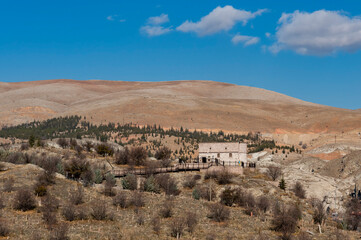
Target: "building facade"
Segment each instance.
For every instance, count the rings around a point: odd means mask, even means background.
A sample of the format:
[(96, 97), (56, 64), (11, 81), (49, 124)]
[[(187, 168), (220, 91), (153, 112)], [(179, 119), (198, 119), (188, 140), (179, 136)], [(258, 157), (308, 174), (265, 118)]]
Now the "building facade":
[(233, 163), (246, 164), (247, 160), (247, 143), (231, 142), (217, 142), (215, 143), (199, 143), (199, 161), (205, 163), (211, 162), (226, 163)]

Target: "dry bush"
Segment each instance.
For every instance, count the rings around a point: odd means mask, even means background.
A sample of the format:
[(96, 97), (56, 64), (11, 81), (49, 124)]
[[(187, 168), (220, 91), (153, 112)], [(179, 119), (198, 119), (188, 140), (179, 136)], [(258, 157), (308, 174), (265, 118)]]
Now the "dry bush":
[(122, 208), (126, 208), (127, 206), (127, 197), (125, 193), (125, 192), (118, 191), (116, 195), (113, 198), (113, 204), (114, 206), (118, 206)]
[(65, 169), (64, 169), (68, 176), (69, 177), (74, 179), (78, 179), (85, 173), (89, 171), (90, 171), (90, 165), (88, 161), (84, 159), (78, 158), (73, 158), (65, 164)]
[(271, 205), (271, 203), (268, 197), (263, 195), (264, 196), (260, 196), (257, 200), (257, 207), (262, 211), (265, 213), (268, 211)]
[(10, 178), (5, 179), (3, 189), (4, 192), (12, 192), (14, 188), (13, 189), (14, 183), (14, 178), (10, 177)]
[(290, 239), (291, 235), (295, 231), (299, 217), (299, 213), (297, 209), (300, 209), (296, 207), (288, 207), (288, 208), (283, 205), (280, 205), (275, 213), (272, 221), (273, 227), (274, 230), (282, 233), (282, 239)]
[(190, 177), (186, 178), (186, 179), (183, 184), (183, 187), (191, 189), (194, 188), (197, 183), (197, 181), (194, 175), (193, 177), (189, 178)]
[(119, 165), (124, 165), (129, 164), (130, 160), (130, 153), (128, 148), (126, 146), (123, 150), (119, 151), (118, 150), (116, 154), (115, 155), (115, 163)]
[(142, 147), (135, 147), (131, 149), (130, 154), (130, 159), (131, 163), (137, 166), (141, 166), (145, 165), (147, 157), (147, 151)]
[(72, 189), (71, 193), (70, 191), (70, 195), (69, 199), (72, 204), (77, 205), (84, 203), (84, 190), (82, 186), (78, 185), (77, 188), (78, 189)]
[(233, 177), (231, 173), (228, 170), (224, 169), (221, 171), (215, 173), (217, 173), (216, 175), (216, 179), (218, 183), (219, 184), (223, 185), (231, 183), (232, 177)]
[(62, 210), (62, 214), (67, 221), (72, 221), (76, 220), (76, 215), (75, 206), (72, 204), (68, 204), (64, 206)]
[(2, 195), (0, 195), (0, 210), (5, 208), (6, 206), (4, 202), (4, 196)]
[(61, 161), (59, 157), (54, 156), (52, 157), (45, 157), (38, 161), (37, 164), (38, 165), (45, 170), (44, 171), (38, 178), (38, 181), (40, 184), (45, 186), (50, 185), (55, 183), (55, 175), (57, 171), (57, 167), (59, 162)]
[(50, 235), (49, 240), (69, 240), (70, 238), (68, 236), (68, 227), (65, 223), (61, 224), (55, 228), (54, 227), (50, 233)]
[(153, 231), (157, 234), (159, 234), (161, 228), (161, 224), (160, 219), (158, 216), (156, 216), (151, 219), (151, 223)]
[(169, 195), (173, 195), (175, 196), (180, 194), (180, 190), (178, 188), (176, 180), (168, 174), (161, 174), (156, 176), (156, 180), (159, 185), (161, 189), (163, 189), (166, 194)]
[(57, 144), (64, 149), (68, 147), (69, 147), (69, 141), (68, 143), (67, 139), (63, 138), (59, 138), (57, 141)]
[(91, 150), (93, 147), (93, 143), (90, 141), (86, 141), (83, 145), (83, 147), (88, 151), (86, 152), (91, 152)]
[(211, 201), (217, 197), (216, 192), (215, 186), (213, 184), (209, 183), (200, 187), (199, 190), (200, 198), (204, 199), (208, 201)]
[(280, 167), (274, 166), (269, 166), (267, 169), (267, 173), (270, 178), (274, 181), (278, 179), (282, 174), (282, 171)]
[(27, 189), (19, 189), (16, 193), (14, 201), (14, 209), (24, 211), (26, 211), (34, 209), (36, 206), (35, 199), (32, 193)]
[(26, 163), (24, 157), (24, 155), (20, 152), (13, 152), (15, 153), (11, 153), (8, 155), (7, 156), (5, 160), (7, 162), (15, 164), (24, 164)]
[(47, 193), (47, 187), (43, 185), (41, 184), (43, 183), (37, 182), (34, 187), (34, 192), (36, 196), (41, 197), (45, 196)]
[(312, 240), (312, 237), (310, 237), (310, 234), (306, 232), (302, 231), (298, 236), (297, 240)]
[(219, 203), (217, 203), (209, 205), (209, 212), (208, 217), (217, 222), (223, 222), (229, 219), (230, 214), (230, 210), (226, 207), (223, 205)]
[(10, 233), (10, 231), (6, 222), (4, 219), (0, 219), (0, 237), (7, 237)]
[(138, 208), (139, 207), (144, 207), (145, 205), (144, 197), (142, 192), (136, 191), (134, 191), (130, 200), (130, 205), (134, 206)]
[(145, 218), (143, 213), (138, 211), (137, 213), (136, 224), (141, 226), (144, 225), (145, 221)]
[[(361, 204), (359, 200), (354, 198), (351, 199), (351, 200), (347, 202), (346, 207), (346, 211), (345, 215), (347, 227), (350, 230), (357, 230), (360, 225), (361, 219)], [(317, 209), (321, 208), (319, 207), (321, 206), (317, 207), (315, 208)], [(321, 221), (317, 221), (318, 223)], [(318, 212), (320, 211), (318, 210), (317, 210)]]
[(75, 140), (77, 139), (70, 138), (69, 143), (70, 147), (73, 149), (75, 149), (78, 145), (77, 141)]
[(86, 208), (85, 207), (77, 206), (76, 209), (76, 216), (77, 220), (87, 220), (88, 218), (88, 212)]
[(29, 149), (29, 144), (27, 143), (22, 143), (20, 149), (22, 150), (20, 151), (25, 151)]
[(302, 199), (305, 199), (306, 197), (306, 192), (303, 186), (300, 182), (297, 181), (292, 190), (295, 194), (298, 197)]
[(113, 175), (109, 174), (107, 174), (106, 177), (104, 185), (104, 194), (107, 196), (114, 196), (115, 194), (113, 188), (115, 187), (116, 183), (116, 181)]
[(212, 179), (216, 179), (217, 175), (216, 171), (212, 170), (207, 170), (204, 177), (205, 180)]
[(216, 234), (212, 232), (211, 232), (207, 234), (205, 239), (208, 240), (216, 240)]
[(314, 207), (313, 219), (315, 224), (321, 224), (325, 221), (326, 217), (326, 213), (324, 208), (324, 204), (319, 200), (318, 200), (313, 204), (315, 204)]
[(185, 222), (183, 218), (177, 217), (172, 220), (169, 226), (170, 230), (170, 235), (175, 238), (179, 239), (182, 235), (184, 231), (185, 226)]
[(171, 157), (171, 153), (172, 153), (170, 149), (168, 147), (164, 146), (165, 147), (162, 147), (157, 150), (155, 154), (155, 158), (159, 160), (165, 159), (169, 159)]
[(186, 212), (185, 219), (185, 223), (187, 227), (187, 231), (191, 233), (193, 233), (193, 232), (195, 228), (198, 223), (198, 217), (196, 213), (192, 212), (188, 211), (190, 212)]
[(42, 213), (42, 218), (48, 227), (51, 227), (57, 224), (56, 212), (57, 212), (59, 205), (59, 201), (51, 195), (49, 194), (44, 198), (42, 200), (42, 207), (41, 205), (40, 210)]
[(107, 208), (106, 202), (105, 201), (97, 200), (92, 204), (91, 208), (92, 210), (91, 216), (96, 220), (113, 220), (113, 217), (111, 213), (108, 213)]
[(173, 206), (173, 204), (172, 200), (168, 199), (166, 199), (159, 211), (159, 215), (163, 218), (168, 218), (172, 217), (173, 211), (172, 212)]

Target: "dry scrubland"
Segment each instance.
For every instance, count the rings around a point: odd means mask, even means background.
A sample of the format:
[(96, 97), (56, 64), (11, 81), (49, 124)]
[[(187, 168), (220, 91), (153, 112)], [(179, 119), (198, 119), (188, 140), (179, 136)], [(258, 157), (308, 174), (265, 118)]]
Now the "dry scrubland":
[(46, 81), (11, 83), (0, 83), (0, 97), (2, 101), (0, 115), (0, 124), (17, 124), (38, 119), (46, 119), (61, 115), (82, 115), (96, 123), (112, 122), (116, 123), (159, 124), (165, 127), (178, 127), (182, 126), (191, 129), (220, 130), (246, 133), (250, 131), (274, 134), (309, 134), (338, 133), (361, 129), (361, 112), (324, 106), (306, 102), (274, 92), (262, 89), (208, 81), (139, 82), (102, 81), (50, 80)]
[[(53, 175), (50, 167), (41, 160), (50, 161), (57, 156), (58, 161), (63, 164), (63, 169), (57, 164), (57, 172), (70, 171), (67, 166), (75, 159), (83, 159), (88, 162), (93, 172), (100, 169), (104, 174), (110, 166), (109, 162), (117, 167), (127, 167), (114, 164), (120, 155), (102, 157), (92, 150), (87, 153), (85, 145), (82, 151), (76, 150), (69, 146), (61, 149), (54, 141), (42, 147), (27, 148), (24, 144), (21, 151), (19, 143), (11, 147), (10, 152), (18, 152), (17, 154), (3, 155), (8, 151), (2, 151), (2, 169), (0, 176), (1, 197), (4, 207), (1, 211), (1, 226), (7, 226), (9, 230), (8, 236), (13, 239), (68, 239), (97, 239), (173, 239), (177, 237), (184, 239), (307, 239), (357, 239), (357, 232), (340, 230), (341, 226), (327, 216), (321, 225), (322, 235), (314, 221), (318, 208), (317, 201), (302, 196), (302, 186), (293, 192), (294, 185), (286, 181), (286, 191), (279, 188), (280, 173), (273, 182), (270, 171), (263, 173), (257, 170), (245, 169), (242, 175), (237, 175), (218, 168), (213, 171), (177, 173), (171, 174), (169, 179), (166, 175), (139, 177), (137, 185), (132, 184), (132, 177), (128, 175), (124, 185), (124, 179), (113, 180), (109, 175), (99, 181), (95, 175), (90, 182), (89, 177), (83, 175), (78, 179), (68, 179), (62, 174)], [(15, 210), (15, 205), (17, 192), (25, 187), (34, 196), (36, 208), (28, 211)], [(78, 205), (74, 205), (73, 197), (78, 191), (79, 187), (83, 193), (83, 198)], [(46, 195), (39, 197), (43, 192), (39, 190), (38, 185), (45, 185)], [(9, 190), (9, 179), (14, 179), (14, 186)], [(55, 207), (48, 203), (50, 197), (50, 202), (58, 202)], [(292, 157), (297, 158), (297, 154), (288, 157), (292, 163)], [(147, 178), (151, 184), (144, 187)], [(74, 209), (74, 220), (70, 221), (72, 213)], [(24, 160), (35, 163), (23, 164)], [(94, 211), (105, 208), (105, 212)], [(280, 162), (285, 156), (280, 155)], [(139, 190), (129, 190), (135, 188)]]

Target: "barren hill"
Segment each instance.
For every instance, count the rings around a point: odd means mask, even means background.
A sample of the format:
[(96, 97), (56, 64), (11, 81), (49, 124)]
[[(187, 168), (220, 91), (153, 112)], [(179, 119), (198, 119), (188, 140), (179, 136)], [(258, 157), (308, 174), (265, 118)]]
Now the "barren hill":
[(361, 112), (324, 106), (307, 102), (274, 92), (262, 89), (209, 81), (138, 82), (106, 81), (47, 80), (43, 81), (11, 83), (0, 83), (0, 124), (5, 125), (12, 125), (38, 119), (44, 119), (61, 115), (79, 115), (86, 116), (88, 120), (98, 123), (110, 122), (148, 124), (159, 124), (165, 127), (186, 127), (192, 129), (220, 129), (239, 132), (258, 131), (272, 133), (306, 133), (337, 132), (361, 129)]

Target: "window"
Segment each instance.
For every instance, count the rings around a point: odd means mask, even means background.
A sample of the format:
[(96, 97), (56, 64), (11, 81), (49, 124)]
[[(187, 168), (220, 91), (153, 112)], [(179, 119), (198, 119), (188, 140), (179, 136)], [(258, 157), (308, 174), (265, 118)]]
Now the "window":
[(232, 158), (232, 153), (229, 153), (229, 157)]
[(220, 158), (220, 153), (217, 153), (217, 158)]

